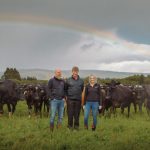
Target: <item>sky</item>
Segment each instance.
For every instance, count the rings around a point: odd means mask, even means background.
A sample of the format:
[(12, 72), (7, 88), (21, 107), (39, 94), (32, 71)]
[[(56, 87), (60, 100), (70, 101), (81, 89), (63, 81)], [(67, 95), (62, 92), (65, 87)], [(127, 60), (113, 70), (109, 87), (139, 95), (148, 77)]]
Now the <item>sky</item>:
[(150, 0), (0, 0), (0, 71), (4, 71), (8, 67), (14, 67), (18, 69), (30, 69), (34, 68), (45, 69), (50, 69), (60, 68), (63, 70), (69, 70), (75, 65), (82, 69), (104, 70), (124, 72), (131, 72), (150, 73)]

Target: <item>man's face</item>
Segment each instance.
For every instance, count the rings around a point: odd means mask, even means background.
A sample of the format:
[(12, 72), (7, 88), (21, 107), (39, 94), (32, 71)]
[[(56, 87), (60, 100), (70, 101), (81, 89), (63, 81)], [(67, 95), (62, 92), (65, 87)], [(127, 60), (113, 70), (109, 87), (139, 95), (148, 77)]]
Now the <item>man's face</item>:
[(61, 78), (62, 74), (61, 69), (60, 71), (59, 69), (55, 71), (55, 77), (57, 78)]
[(72, 71), (72, 74), (74, 78), (78, 77), (78, 73), (80, 72), (77, 71)]

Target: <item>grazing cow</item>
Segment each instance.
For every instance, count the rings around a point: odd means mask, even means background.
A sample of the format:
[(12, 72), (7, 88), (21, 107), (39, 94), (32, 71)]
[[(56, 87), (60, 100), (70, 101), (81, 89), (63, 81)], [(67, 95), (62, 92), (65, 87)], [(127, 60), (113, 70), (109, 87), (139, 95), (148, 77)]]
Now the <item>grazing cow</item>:
[(112, 82), (108, 84), (106, 85), (108, 85), (106, 89), (106, 100), (110, 101), (110, 105), (112, 105), (113, 112), (115, 112), (115, 108), (121, 108), (121, 112), (123, 113), (124, 112), (124, 108), (128, 107), (128, 116), (129, 118), (130, 108), (131, 102), (133, 102), (133, 99), (132, 90), (126, 86), (120, 85), (120, 83), (118, 83), (113, 80), (112, 81)]
[(139, 107), (139, 112), (142, 113), (142, 106), (145, 100), (145, 91), (143, 87), (144, 86), (138, 85), (136, 85), (133, 89), (133, 94), (135, 105), (135, 111), (137, 111), (136, 105), (140, 106)]
[(146, 96), (145, 94), (146, 98), (146, 103), (145, 103), (148, 115), (150, 116), (150, 85), (144, 85), (145, 92)]
[(7, 104), (8, 109), (9, 113), (9, 116), (11, 116), (15, 111), (16, 106), (17, 102), (21, 97), (21, 95), (20, 97), (21, 93), (19, 87), (17, 87), (17, 85), (14, 81), (10, 80), (3, 80), (5, 81), (1, 81), (0, 84), (0, 112), (2, 115), (3, 111), (3, 105), (6, 104)]

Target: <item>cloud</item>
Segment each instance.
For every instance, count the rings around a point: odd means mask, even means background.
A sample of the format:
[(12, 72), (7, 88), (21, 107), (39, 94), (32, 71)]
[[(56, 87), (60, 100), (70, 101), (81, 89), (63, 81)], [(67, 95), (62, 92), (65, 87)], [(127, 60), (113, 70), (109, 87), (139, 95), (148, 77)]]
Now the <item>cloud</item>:
[(150, 67), (149, 69), (150, 63), (150, 61), (123, 61), (119, 63), (115, 62), (113, 63), (105, 63), (99, 64), (99, 69), (102, 70), (116, 71), (123, 72), (130, 72), (145, 73), (150, 73)]
[[(150, 60), (150, 58), (148, 54), (150, 46), (148, 45), (143, 45), (131, 43), (121, 40), (121, 39), (117, 41), (117, 39), (113, 40), (110, 38), (109, 40), (109, 37), (107, 38), (108, 39), (99, 37), (86, 34), (83, 34), (79, 43), (70, 49), (70, 54), (68, 55), (79, 55), (81, 58), (81, 60), (84, 60), (88, 62), (91, 61), (93, 61), (101, 63), (107, 63), (116, 62), (127, 61), (138, 60), (142, 61), (146, 60)], [(86, 46), (86, 51), (82, 48)]]
[[(116, 71), (135, 72), (150, 72), (150, 70), (148, 66), (150, 62), (149, 52), (150, 46), (148, 45), (144, 45), (132, 43), (119, 39), (115, 41), (112, 40), (108, 38), (108, 39), (103, 38), (86, 34), (82, 34), (81, 39), (79, 43), (71, 47), (70, 51), (68, 51), (68, 54), (66, 54), (67, 61), (71, 64), (77, 62), (79, 63), (81, 68), (88, 69), (96, 69), (109, 70)], [(86, 44), (86, 51), (82, 49)]]
[(72, 44), (78, 43), (80, 36), (76, 32), (59, 27), (36, 25), (27, 23), (22, 23), (2, 22), (4, 23), (0, 23), (0, 51), (1, 53), (0, 58), (1, 70), (4, 70), (6, 67), (11, 66), (19, 68), (54, 68), (59, 60), (55, 60), (61, 57), (65, 57), (63, 53), (67, 53), (68, 47), (69, 49)]
[(148, 65), (150, 61), (150, 52), (149, 54), (150, 45), (142, 44), (137, 44), (133, 42), (129, 42), (118, 37), (117, 37), (116, 33), (113, 33), (114, 30), (100, 32), (96, 35), (89, 33), (81, 32), (74, 30), (68, 29), (63, 27), (39, 25), (26, 23), (14, 23), (6, 22), (0, 24), (0, 51), (1, 53), (0, 58), (1, 70), (5, 70), (6, 67), (15, 67), (19, 69), (30, 68), (53, 69), (58, 68), (67, 69), (71, 69), (75, 65), (79, 66), (82, 69), (97, 69), (118, 71), (137, 72), (141, 71), (144, 72), (150, 72)]

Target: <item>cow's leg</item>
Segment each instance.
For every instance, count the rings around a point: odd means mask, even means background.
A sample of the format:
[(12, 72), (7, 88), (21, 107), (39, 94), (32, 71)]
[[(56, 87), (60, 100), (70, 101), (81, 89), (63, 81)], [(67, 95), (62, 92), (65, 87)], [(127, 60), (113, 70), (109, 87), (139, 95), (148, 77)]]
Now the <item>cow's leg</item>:
[(150, 117), (150, 101), (148, 99), (146, 103), (146, 108), (148, 116)]
[(121, 109), (121, 113), (124, 114), (124, 111), (125, 107), (128, 107), (128, 103), (127, 102), (123, 102), (123, 104), (122, 102), (120, 107)]
[(142, 113), (142, 102), (139, 102), (139, 112)]
[(111, 106), (110, 109), (110, 118), (112, 113), (114, 114), (114, 106)]
[(34, 105), (34, 111), (35, 117), (37, 114), (37, 108), (35, 104)]
[(15, 112), (16, 104), (12, 104), (12, 114)]
[(103, 106), (101, 110), (102, 115), (104, 116), (105, 112), (105, 107)]
[(36, 117), (40, 112), (40, 106), (37, 101), (34, 105), (34, 111)]
[(40, 102), (38, 103), (39, 111), (42, 112), (42, 108), (44, 101), (45, 100), (40, 99)]
[(121, 113), (123, 116), (124, 112), (125, 104), (123, 102), (120, 107), (121, 109)]
[(11, 104), (12, 106), (12, 110), (11, 108), (12, 111), (12, 115), (14, 113), (16, 109), (17, 101), (15, 101)]
[(128, 117), (129, 119), (130, 109), (130, 103), (128, 106)]
[(9, 111), (9, 117), (13, 116), (12, 115), (12, 113), (11, 104), (7, 103), (8, 113)]
[(3, 112), (3, 105), (4, 104), (0, 103), (0, 116), (2, 116)]
[(114, 117), (117, 117), (116, 108), (117, 107), (113, 107), (113, 113)]
[(116, 117), (117, 117), (116, 109), (118, 108), (114, 107), (115, 118)]
[[(43, 111), (45, 112), (46, 111), (46, 116), (49, 116), (49, 111), (50, 107), (49, 102), (48, 100), (44, 100), (43, 103), (43, 108), (44, 106)], [(45, 110), (45, 109), (46, 109), (47, 110)]]
[(40, 102), (40, 104), (38, 104), (38, 112), (40, 113), (40, 117), (42, 117), (42, 103), (44, 102)]
[(44, 100), (43, 106), (44, 104), (43, 109), (44, 113), (45, 112), (45, 108), (47, 105), (46, 106), (46, 101)]
[(115, 118), (117, 115), (116, 114), (116, 110), (115, 103), (111, 105), (113, 106), (110, 108), (110, 112), (114, 114), (113, 115)]
[(136, 114), (137, 112), (137, 107), (136, 102), (133, 102), (134, 110)]
[(31, 118), (32, 111), (32, 107), (29, 103), (28, 106), (28, 110), (29, 118)]
[(43, 99), (40, 103), (40, 109), (39, 107), (40, 113), (40, 117), (42, 117), (42, 107), (44, 102)]
[(122, 114), (124, 112), (124, 108), (127, 107), (128, 107), (128, 116), (129, 118), (130, 108), (130, 103), (122, 103), (121, 106)]
[(121, 106), (121, 114), (124, 114), (124, 108), (125, 107)]
[(124, 107), (121, 107), (121, 114), (124, 114)]

